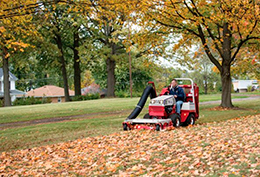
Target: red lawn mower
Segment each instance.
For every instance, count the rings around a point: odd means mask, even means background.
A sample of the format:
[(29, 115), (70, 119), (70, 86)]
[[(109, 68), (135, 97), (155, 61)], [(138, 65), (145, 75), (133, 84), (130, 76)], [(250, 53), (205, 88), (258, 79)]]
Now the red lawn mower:
[[(182, 105), (180, 114), (176, 114), (176, 101), (173, 95), (168, 94), (169, 87), (163, 88), (159, 96), (157, 96), (154, 83), (152, 82), (147, 82), (153, 86), (147, 86), (142, 95), (136, 107), (133, 111), (123, 123), (123, 130), (142, 129), (156, 130), (158, 131), (166, 129), (170, 127), (175, 127), (191, 125), (195, 124), (195, 122), (199, 117), (199, 87), (194, 83), (192, 79), (188, 78), (175, 78), (180, 82), (186, 82), (190, 83), (186, 85), (179, 85), (179, 87), (183, 88), (186, 97)], [(151, 99), (149, 105), (149, 113), (144, 115), (143, 119), (136, 119), (136, 118), (142, 110), (149, 95)]]

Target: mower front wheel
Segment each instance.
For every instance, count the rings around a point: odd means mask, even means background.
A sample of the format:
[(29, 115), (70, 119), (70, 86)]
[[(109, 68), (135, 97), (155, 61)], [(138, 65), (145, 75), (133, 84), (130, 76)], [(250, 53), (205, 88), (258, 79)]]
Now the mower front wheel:
[(160, 131), (161, 129), (161, 127), (158, 123), (156, 126), (156, 131)]
[(174, 127), (179, 127), (180, 125), (180, 116), (177, 114), (172, 114), (171, 116), (170, 114), (170, 119), (171, 119)]
[(129, 129), (126, 123), (124, 124), (123, 125), (123, 130), (125, 131), (129, 130)]
[(149, 114), (150, 113), (146, 113), (143, 118), (146, 119), (150, 119), (151, 118)]

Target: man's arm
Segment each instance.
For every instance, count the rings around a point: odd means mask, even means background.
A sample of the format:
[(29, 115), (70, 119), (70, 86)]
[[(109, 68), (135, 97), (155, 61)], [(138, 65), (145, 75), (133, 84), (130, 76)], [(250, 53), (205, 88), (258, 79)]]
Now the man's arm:
[(170, 86), (167, 87), (162, 89), (161, 94), (160, 92), (160, 96), (163, 95), (169, 95), (170, 90), (169, 92), (169, 90)]
[(177, 96), (178, 100), (180, 100), (184, 101), (185, 96), (184, 93), (185, 95), (183, 88), (179, 87), (178, 88), (178, 95)]

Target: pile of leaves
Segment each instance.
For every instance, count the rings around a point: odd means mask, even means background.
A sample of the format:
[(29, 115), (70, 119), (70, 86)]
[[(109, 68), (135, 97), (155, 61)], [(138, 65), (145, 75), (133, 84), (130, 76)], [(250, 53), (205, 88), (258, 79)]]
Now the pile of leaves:
[(160, 132), (144, 130), (138, 130), (115, 133), (107, 136), (93, 137), (81, 139), (75, 141), (35, 148), (10, 152), (2, 152), (0, 158), (0, 175), (31, 175), (40, 176), (44, 175), (51, 176), (61, 175), (66, 176), (86, 175), (87, 176), (134, 176), (138, 175), (147, 176), (208, 176), (212, 175), (221, 176), (260, 176), (260, 115), (255, 116), (250, 116), (218, 123), (214, 123), (206, 124)]

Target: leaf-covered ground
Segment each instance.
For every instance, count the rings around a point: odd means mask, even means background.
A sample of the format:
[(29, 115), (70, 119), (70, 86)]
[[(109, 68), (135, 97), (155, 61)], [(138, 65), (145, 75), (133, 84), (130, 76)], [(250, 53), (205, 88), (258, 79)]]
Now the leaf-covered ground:
[(79, 175), (88, 176), (188, 176), (260, 176), (260, 115), (231, 120), (219, 123), (213, 123), (159, 132), (145, 131), (131, 131), (112, 134), (108, 136), (104, 136), (81, 139), (76, 141), (29, 149), (10, 152), (3, 152), (0, 156), (0, 176), (16, 175), (53, 176), (59, 175), (70, 176), (75, 176)]

